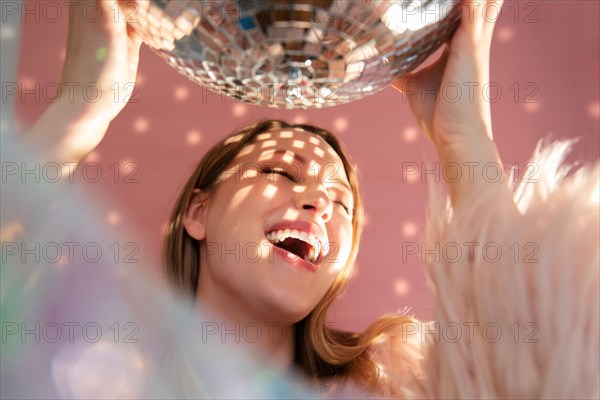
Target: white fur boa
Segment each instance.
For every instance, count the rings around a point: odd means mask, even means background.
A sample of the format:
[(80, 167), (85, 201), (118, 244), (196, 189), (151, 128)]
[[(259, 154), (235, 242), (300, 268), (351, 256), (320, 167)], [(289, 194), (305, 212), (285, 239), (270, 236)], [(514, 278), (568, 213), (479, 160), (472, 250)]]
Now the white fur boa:
[(435, 188), (431, 188), (426, 241), (426, 249), (440, 248), (437, 259), (434, 253), (429, 256), (426, 265), (434, 296), (434, 321), (393, 331), (372, 349), (372, 357), (380, 366), (385, 395), (404, 398), (438, 398), (467, 399), (504, 398), (523, 399), (560, 398), (569, 399), (600, 398), (600, 276), (599, 163), (584, 166), (569, 174), (570, 168), (563, 163), (573, 141), (561, 141), (550, 144), (540, 142), (531, 161), (534, 168), (527, 181), (507, 184), (514, 190), (514, 204), (500, 204), (502, 197), (493, 191), (507, 188), (498, 186), (485, 193), (481, 193), (471, 207), (453, 211), (445, 197)]

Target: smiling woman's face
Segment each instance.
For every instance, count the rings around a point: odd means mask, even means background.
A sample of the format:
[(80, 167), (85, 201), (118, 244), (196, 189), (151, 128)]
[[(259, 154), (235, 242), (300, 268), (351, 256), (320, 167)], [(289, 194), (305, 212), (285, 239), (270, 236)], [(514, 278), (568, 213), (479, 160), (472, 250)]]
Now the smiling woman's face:
[(231, 308), (236, 304), (255, 315), (277, 321), (296, 322), (305, 317), (320, 301), (346, 263), (352, 247), (352, 221), (353, 195), (341, 160), (337, 154), (325, 141), (313, 134), (299, 129), (280, 129), (261, 134), (242, 150), (221, 176), (214, 191), (208, 196), (199, 195), (193, 200), (185, 221), (185, 228), (191, 236), (203, 241), (198, 298), (211, 299)]

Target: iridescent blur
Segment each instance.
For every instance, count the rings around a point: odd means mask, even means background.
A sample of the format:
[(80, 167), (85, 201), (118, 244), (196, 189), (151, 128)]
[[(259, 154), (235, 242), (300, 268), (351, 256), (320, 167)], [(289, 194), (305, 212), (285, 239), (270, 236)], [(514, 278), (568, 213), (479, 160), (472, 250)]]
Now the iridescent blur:
[(413, 70), (450, 37), (457, 26), (460, 16), (459, 0), (342, 0), (264, 0), (176, 0), (138, 0), (134, 11), (129, 12), (127, 20), (142, 37), (144, 41), (171, 65), (193, 81), (246, 102), (279, 108), (300, 109), (328, 107), (353, 101), (382, 90), (395, 78)]

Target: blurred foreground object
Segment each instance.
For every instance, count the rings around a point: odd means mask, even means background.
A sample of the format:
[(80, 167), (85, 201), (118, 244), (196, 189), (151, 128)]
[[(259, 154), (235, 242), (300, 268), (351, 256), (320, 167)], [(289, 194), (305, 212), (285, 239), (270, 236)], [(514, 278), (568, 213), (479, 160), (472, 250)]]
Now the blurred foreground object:
[(292, 109), (320, 108), (351, 102), (382, 90), (396, 77), (411, 72), (451, 36), (460, 20), (459, 0), (342, 1), (324, 0), (300, 0), (296, 1), (270, 0), (171, 1), (165, 0), (135, 1), (135, 13), (128, 20), (149, 46), (181, 73), (196, 82), (246, 102), (273, 107)]
[[(71, 183), (42, 178), (34, 173), (37, 155), (19, 145), (10, 132), (3, 131), (2, 146), (3, 174), (0, 231), (2, 246), (0, 261), (0, 316), (1, 332), (0, 375), (0, 399), (133, 399), (298, 398), (315, 399), (319, 396), (291, 371), (279, 372), (271, 368), (266, 360), (246, 349), (244, 332), (220, 325), (201, 307), (176, 297), (164, 286), (150, 277), (151, 267), (144, 263), (144, 246), (124, 227), (117, 236), (104, 222), (102, 207), (79, 187)], [(30, 171), (26, 176), (20, 173), (26, 166)]]

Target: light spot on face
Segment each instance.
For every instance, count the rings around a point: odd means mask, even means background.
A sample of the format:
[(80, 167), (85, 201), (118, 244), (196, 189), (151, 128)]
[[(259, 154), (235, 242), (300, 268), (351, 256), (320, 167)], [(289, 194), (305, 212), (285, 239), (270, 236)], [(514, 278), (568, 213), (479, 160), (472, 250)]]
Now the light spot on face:
[(281, 137), (279, 138), (289, 138), (293, 137), (293, 132), (291, 131), (282, 131), (279, 136)]
[(243, 134), (237, 134), (239, 135), (235, 135), (227, 139), (224, 143), (226, 145), (237, 142), (241, 140), (243, 136)]
[(298, 219), (299, 215), (299, 213), (297, 210), (293, 209), (289, 208), (284, 215), (283, 219), (286, 220), (294, 220)]
[(256, 140), (260, 140), (259, 141), (270, 139), (272, 136), (272, 134), (268, 132), (263, 133), (259, 134), (256, 136)]
[(314, 137), (310, 137), (309, 140), (309, 142), (315, 145), (320, 145), (320, 140), (318, 138)]
[(232, 177), (236, 176), (237, 171), (239, 166), (235, 165), (223, 171), (220, 176), (218, 180), (218, 182), (223, 182)]
[(306, 186), (298, 185), (296, 186), (294, 186), (293, 191), (296, 193), (302, 193), (306, 191)]
[(277, 187), (275, 185), (269, 184), (265, 189), (263, 192), (263, 195), (269, 199), (273, 197), (277, 191)]
[(246, 146), (239, 152), (237, 157), (242, 157), (250, 153), (254, 150), (255, 146), (254, 144), (251, 144)]
[(304, 148), (305, 144), (305, 142), (300, 140), (294, 140), (293, 145), (291, 145), (295, 148), (299, 148), (300, 149)]
[(315, 162), (312, 162), (310, 167), (308, 175), (311, 177), (317, 177), (320, 173), (322, 168), (321, 165)]
[(263, 148), (272, 147), (276, 146), (277, 142), (276, 140), (268, 140), (264, 141), (261, 147)]
[(315, 155), (316, 155), (322, 159), (325, 154), (324, 150), (318, 147), (317, 146), (314, 150)]
[(274, 154), (275, 150), (271, 149), (269, 150), (267, 150), (262, 153), (259, 158), (258, 161), (263, 161), (267, 160), (272, 159)]
[(243, 202), (245, 198), (249, 195), (252, 189), (252, 186), (247, 186), (243, 188), (242, 188), (235, 193), (232, 199), (231, 203), (232, 207), (236, 207), (239, 204)]
[(254, 178), (258, 176), (258, 170), (249, 168), (245, 170), (242, 177), (243, 179)]
[(333, 148), (329, 147), (328, 148), (328, 152), (332, 157), (337, 158), (339, 157), (337, 153)]
[(294, 159), (295, 153), (294, 153), (291, 151), (286, 151), (282, 158), (283, 161), (287, 163), (291, 163)]

